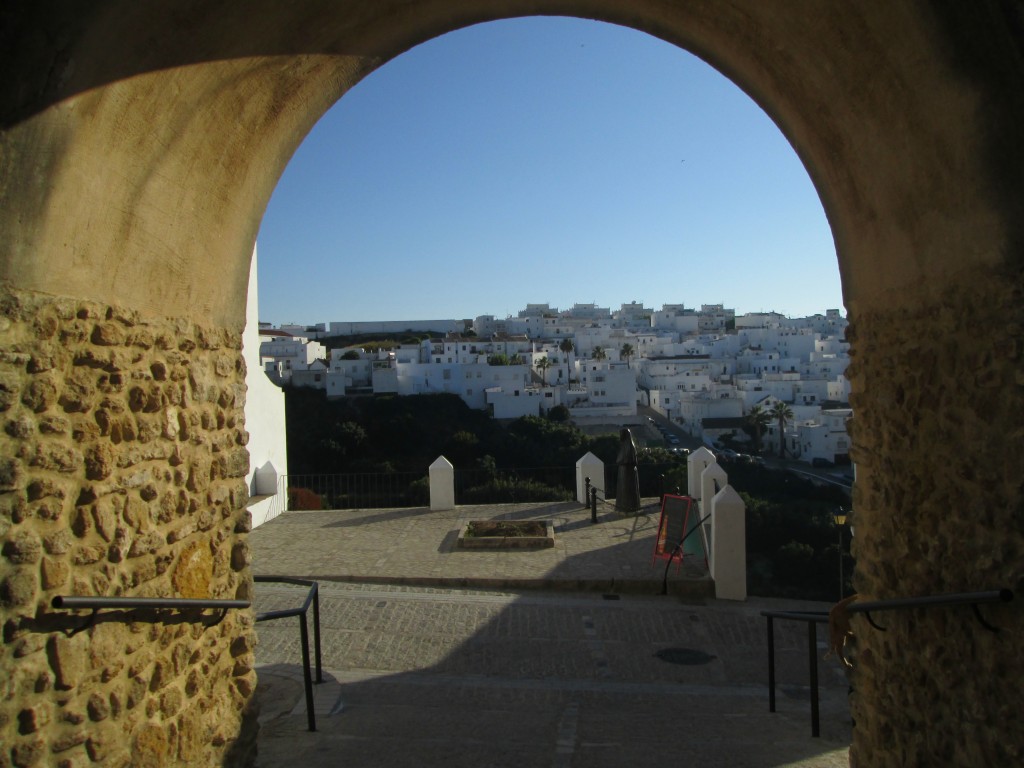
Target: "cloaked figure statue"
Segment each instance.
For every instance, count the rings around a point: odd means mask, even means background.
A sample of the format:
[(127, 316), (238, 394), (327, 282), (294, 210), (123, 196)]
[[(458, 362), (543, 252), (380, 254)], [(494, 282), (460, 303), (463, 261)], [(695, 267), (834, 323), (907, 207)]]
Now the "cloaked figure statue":
[(629, 428), (622, 428), (620, 432), (620, 445), (617, 458), (618, 471), (617, 476), (617, 486), (615, 507), (617, 511), (626, 514), (634, 514), (640, 510), (640, 495), (637, 462), (637, 450)]

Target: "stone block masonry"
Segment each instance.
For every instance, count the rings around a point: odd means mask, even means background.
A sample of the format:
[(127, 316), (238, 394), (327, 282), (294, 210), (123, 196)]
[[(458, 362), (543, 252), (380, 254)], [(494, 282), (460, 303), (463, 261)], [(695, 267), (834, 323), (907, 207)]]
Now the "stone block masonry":
[[(1006, 448), (1024, 434), (1024, 274), (1018, 273), (968, 276), (918, 308), (896, 307), (890, 312), (858, 313), (848, 333), (855, 353), (849, 374), (854, 384), (852, 431), (857, 472), (853, 517), (856, 590), (868, 600), (1009, 588), (1019, 593), (1024, 580), (1024, 452)], [(1024, 765), (1024, 731), (1004, 726), (1019, 717), (1024, 661), (1018, 642), (1024, 623), (1017, 598), (1012, 604), (980, 609), (1001, 632), (986, 631), (967, 608), (897, 611), (875, 617), (887, 631), (874, 630), (862, 616), (853, 620), (857, 641), (852, 685), (853, 751), (868, 766), (984, 765)]]
[(3, 642), (0, 669), (0, 766), (244, 764), (252, 759), (256, 716), (249, 706), (255, 686), (252, 612), (232, 610), (220, 624), (208, 628), (170, 613), (165, 622), (103, 612), (94, 627), (71, 636), (66, 633), (79, 619), (49, 607), (55, 595), (250, 598), (245, 476), (248, 465), (244, 419), (244, 366), (239, 333), (199, 327), (181, 319), (151, 319), (117, 307), (6, 290), (0, 292), (0, 573)]

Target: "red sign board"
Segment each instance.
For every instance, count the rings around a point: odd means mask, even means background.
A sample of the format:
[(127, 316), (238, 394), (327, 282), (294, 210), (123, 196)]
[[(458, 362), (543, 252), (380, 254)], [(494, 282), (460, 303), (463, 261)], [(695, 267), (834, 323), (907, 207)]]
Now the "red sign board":
[(694, 500), (690, 497), (667, 494), (663, 499), (659, 525), (652, 558), (652, 567), (658, 559), (677, 561), (677, 568), (685, 556), (704, 555), (703, 540), (699, 532), (694, 531), (700, 524)]

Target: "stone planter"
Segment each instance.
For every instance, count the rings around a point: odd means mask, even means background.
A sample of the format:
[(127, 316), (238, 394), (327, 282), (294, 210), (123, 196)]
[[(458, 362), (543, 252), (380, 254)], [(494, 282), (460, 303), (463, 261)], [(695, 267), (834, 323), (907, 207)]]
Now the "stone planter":
[(550, 548), (554, 546), (554, 530), (552, 522), (547, 520), (520, 520), (514, 521), (492, 520), (474, 520), (466, 523), (460, 531), (456, 547), (463, 549), (527, 549)]

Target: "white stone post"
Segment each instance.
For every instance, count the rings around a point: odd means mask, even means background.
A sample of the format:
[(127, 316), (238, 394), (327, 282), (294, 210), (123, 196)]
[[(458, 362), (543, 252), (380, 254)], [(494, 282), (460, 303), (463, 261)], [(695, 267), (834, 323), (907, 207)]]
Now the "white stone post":
[(712, 549), (710, 563), (710, 572), (714, 581), (716, 598), (728, 600), (745, 600), (747, 596), (746, 571), (745, 505), (738, 493), (732, 487), (727, 485), (713, 497), (711, 502), (712, 514)]
[[(728, 484), (728, 476), (724, 469), (716, 462), (712, 462), (702, 472), (700, 476), (698, 498), (702, 512), (702, 517), (712, 511), (710, 502), (718, 492)], [(709, 500), (707, 504), (703, 503), (704, 499)]]
[(585, 497), (585, 478), (590, 477), (592, 489), (597, 487), (600, 498), (604, 498), (605, 484), (604, 463), (590, 451), (576, 462), (576, 483), (577, 499), (581, 504), (588, 505), (590, 500)]
[(454, 472), (454, 467), (444, 456), (440, 456), (429, 466), (430, 498), (430, 511), (440, 511), (455, 509)]
[(713, 454), (705, 447), (701, 447), (690, 454), (687, 459), (687, 463), (688, 495), (699, 501), (701, 497), (701, 486), (700, 482), (702, 473), (711, 464), (715, 464), (716, 460)]
[(254, 472), (254, 485), (255, 495), (260, 496), (276, 495), (278, 491), (278, 473), (273, 463), (269, 460), (260, 467)]
[(713, 558), (713, 518), (714, 510), (711, 502), (718, 493), (728, 485), (728, 476), (724, 469), (716, 461), (706, 467), (700, 478), (700, 492), (698, 505), (701, 520), (711, 514), (711, 516), (703, 525), (703, 532), (704, 540), (708, 548), (709, 559)]

